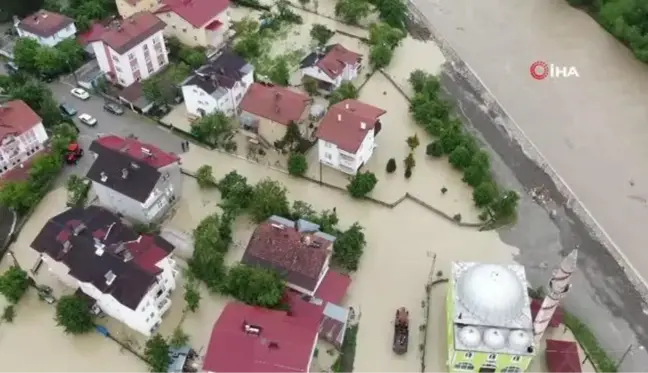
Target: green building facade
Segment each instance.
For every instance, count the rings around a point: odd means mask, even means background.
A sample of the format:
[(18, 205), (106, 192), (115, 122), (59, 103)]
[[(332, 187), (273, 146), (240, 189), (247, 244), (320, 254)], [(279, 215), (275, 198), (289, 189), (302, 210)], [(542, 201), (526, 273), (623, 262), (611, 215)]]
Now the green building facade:
[(536, 349), (534, 345), (531, 313), (524, 268), (516, 265), (498, 265), (462, 262), (453, 263), (452, 276), (446, 299), (447, 321), (447, 337), (448, 351), (447, 364), (449, 372), (491, 372), (520, 373), (527, 370), (535, 354)]

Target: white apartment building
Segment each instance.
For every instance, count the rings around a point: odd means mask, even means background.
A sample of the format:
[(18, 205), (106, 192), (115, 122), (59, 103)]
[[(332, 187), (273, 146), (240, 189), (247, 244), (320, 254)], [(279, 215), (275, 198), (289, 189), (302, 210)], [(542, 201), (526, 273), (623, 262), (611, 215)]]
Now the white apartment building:
[(369, 161), (376, 147), (376, 136), (380, 131), (382, 126), (380, 118), (386, 111), (361, 102), (357, 100), (348, 99), (331, 106), (322, 119), (315, 134), (318, 140), (318, 158), (321, 163), (351, 175), (355, 175), (361, 167)]
[(182, 83), (182, 91), (187, 111), (190, 116), (199, 117), (219, 111), (232, 115), (238, 107), (245, 94), (254, 81), (254, 67), (239, 56), (229, 51), (225, 51), (213, 58), (206, 64), (198, 69)]
[(61, 14), (44, 10), (39, 11), (20, 20), (14, 18), (14, 26), (19, 36), (33, 39), (38, 41), (40, 45), (52, 47), (56, 46), (60, 42), (69, 38), (75, 37), (77, 30), (73, 20), (70, 18)]
[(178, 156), (172, 153), (165, 152), (153, 145), (142, 143), (134, 139), (115, 136), (110, 135), (94, 140), (89, 149), (95, 156), (95, 161), (86, 175), (93, 183), (93, 188), (101, 205), (113, 211), (121, 214), (133, 221), (147, 224), (161, 220), (179, 199), (182, 192), (182, 178)]
[(45, 130), (41, 119), (26, 103), (21, 100), (13, 100), (0, 105), (0, 177), (4, 176), (13, 169), (17, 167), (22, 167), (22, 164), (27, 161), (35, 154), (42, 150), (44, 143), (48, 140), (48, 136)]
[(146, 79), (160, 70), (168, 64), (168, 52), (164, 41), (163, 34), (165, 23), (149, 12), (140, 12), (120, 21), (115, 21), (101, 32), (88, 41), (90, 42), (101, 70), (106, 74), (107, 79), (126, 88), (134, 83)]
[(45, 263), (50, 271), (69, 287), (76, 288), (93, 300), (90, 306), (116, 319), (142, 334), (149, 336), (154, 333), (162, 322), (162, 317), (171, 307), (170, 295), (176, 286), (176, 278), (179, 272), (171, 254), (175, 247), (159, 236), (139, 235), (116, 215), (109, 211), (97, 206), (91, 206), (87, 208), (72, 208), (50, 219), (35, 238), (31, 245), (40, 255), (38, 259)]
[(356, 78), (362, 70), (362, 55), (349, 50), (340, 44), (334, 44), (326, 47), (322, 50), (317, 50), (311, 53), (300, 62), (300, 70), (303, 78), (308, 77), (316, 80), (320, 89), (330, 92), (338, 88), (345, 81), (350, 81)]

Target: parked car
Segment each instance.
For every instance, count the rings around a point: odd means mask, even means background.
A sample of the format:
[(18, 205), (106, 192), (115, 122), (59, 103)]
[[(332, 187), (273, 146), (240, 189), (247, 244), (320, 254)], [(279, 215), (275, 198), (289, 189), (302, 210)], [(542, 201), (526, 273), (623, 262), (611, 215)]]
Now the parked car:
[(90, 98), (90, 94), (88, 92), (81, 88), (73, 88), (70, 93), (74, 96), (82, 100), (87, 100)]
[(124, 112), (123, 108), (119, 105), (115, 103), (108, 102), (106, 103), (105, 103), (103, 107), (105, 111), (109, 112), (116, 115), (122, 115)]
[(62, 114), (68, 117), (72, 117), (76, 115), (77, 114), (77, 110), (71, 105), (67, 103), (64, 102), (59, 105), (59, 110), (60, 110)]
[(84, 113), (78, 116), (79, 120), (84, 124), (89, 125), (87, 126), (93, 127), (97, 125), (97, 119), (94, 118), (88, 114)]

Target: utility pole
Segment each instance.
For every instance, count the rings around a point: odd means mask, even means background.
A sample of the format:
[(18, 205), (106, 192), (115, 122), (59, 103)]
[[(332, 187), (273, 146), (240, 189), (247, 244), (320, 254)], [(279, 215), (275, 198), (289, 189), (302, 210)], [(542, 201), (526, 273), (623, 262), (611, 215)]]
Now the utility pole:
[[(632, 344), (630, 344), (624, 353), (615, 366), (615, 369), (618, 370), (630, 352), (633, 351), (634, 347), (634, 345)], [(636, 349), (643, 350), (645, 349), (645, 347), (641, 345)]]

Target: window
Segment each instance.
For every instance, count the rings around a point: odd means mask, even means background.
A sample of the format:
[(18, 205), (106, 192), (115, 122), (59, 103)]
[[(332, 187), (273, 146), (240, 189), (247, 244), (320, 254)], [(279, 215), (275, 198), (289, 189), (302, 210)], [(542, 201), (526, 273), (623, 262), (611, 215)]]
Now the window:
[(131, 61), (135, 59), (135, 54), (133, 53), (129, 53), (128, 56), (129, 60), (131, 60)]
[(154, 72), (153, 66), (149, 60), (147, 64), (146, 63), (148, 73), (150, 74)]
[(184, 27), (182, 30), (183, 33), (186, 33), (187, 31), (186, 27), (185, 29)]
[(115, 67), (115, 70), (118, 72), (122, 72), (122, 71), (119, 67)]
[(332, 158), (332, 157), (331, 153), (325, 153), (325, 158), (328, 158), (326, 159), (331, 160)]
[(154, 316), (154, 312), (151, 312), (150, 317), (151, 318), (155, 317)]
[(464, 355), (465, 359), (468, 359), (469, 360), (473, 358), (473, 353), (471, 352), (466, 352)]
[(474, 365), (471, 363), (466, 362), (463, 362), (455, 364), (454, 368), (457, 370), (466, 371), (474, 371)]
[(170, 12), (169, 11), (166, 15), (168, 19), (169, 18), (171, 17)]
[(158, 54), (157, 56), (157, 60), (159, 65), (164, 65), (166, 62), (165, 56), (162, 54)]
[(240, 93), (236, 96), (236, 100), (237, 102), (241, 100), (242, 97), (242, 93)]
[(513, 362), (519, 362), (520, 360), (520, 356), (514, 356), (512, 359)]
[(489, 354), (487, 359), (493, 361), (497, 359), (497, 355), (495, 354)]
[(194, 40), (197, 41), (198, 40), (197, 36), (194, 36)]
[(173, 30), (174, 29), (177, 29), (176, 25), (172, 25)]
[(119, 58), (117, 56), (113, 55), (111, 55), (112, 60), (116, 62), (119, 62)]
[(133, 76), (135, 80), (137, 80), (141, 79), (141, 74), (139, 70), (134, 70), (133, 72)]
[(502, 373), (521, 373), (522, 371), (522, 369), (518, 367), (510, 366), (508, 366), (501, 370)]
[(331, 148), (333, 145), (332, 144), (328, 142), (324, 142), (325, 146), (326, 147)]
[(146, 53), (148, 50), (148, 45), (146, 44), (143, 45), (143, 49)]
[[(205, 94), (204, 90), (203, 92), (202, 90), (199, 94), (200, 96), (204, 96)], [(197, 90), (193, 90), (196, 92), (197, 92)]]
[(118, 80), (121, 85), (125, 85), (125, 81), (123, 79), (119, 78), (118, 79)]

